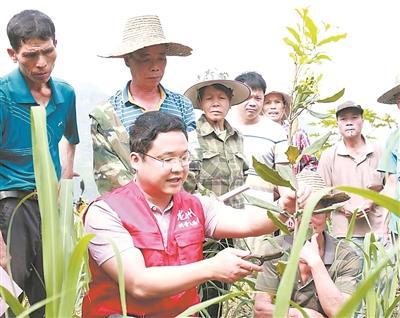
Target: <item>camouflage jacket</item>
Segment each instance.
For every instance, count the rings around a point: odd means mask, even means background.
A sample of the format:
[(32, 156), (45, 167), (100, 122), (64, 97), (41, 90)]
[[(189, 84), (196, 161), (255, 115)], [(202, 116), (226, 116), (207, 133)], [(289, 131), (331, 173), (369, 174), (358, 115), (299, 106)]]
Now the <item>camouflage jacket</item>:
[(130, 164), (129, 135), (115, 111), (111, 103), (107, 101), (94, 108), (89, 115), (92, 120), (91, 127), (91, 132), (93, 151), (93, 161), (94, 177), (99, 193), (103, 193), (111, 190), (117, 187), (127, 184), (134, 177), (134, 172)]
[[(130, 163), (129, 135), (117, 114), (112, 104), (108, 100), (94, 108), (89, 115), (92, 120), (91, 127), (91, 133), (93, 152), (93, 167), (94, 177), (99, 193), (102, 194), (118, 187), (126, 184), (133, 179), (134, 171)], [(200, 169), (199, 158), (200, 153), (195, 129), (189, 133), (189, 150), (191, 151), (192, 157), (188, 179), (184, 185), (185, 189), (189, 192), (193, 192), (197, 189), (198, 177)]]

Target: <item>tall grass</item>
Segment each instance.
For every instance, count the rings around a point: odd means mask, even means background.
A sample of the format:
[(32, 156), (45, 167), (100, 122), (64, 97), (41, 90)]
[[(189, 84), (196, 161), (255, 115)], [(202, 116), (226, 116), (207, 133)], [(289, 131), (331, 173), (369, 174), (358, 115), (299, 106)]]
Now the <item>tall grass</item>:
[(83, 286), (80, 282), (81, 277), (88, 277), (84, 272), (87, 255), (87, 249), (89, 242), (93, 235), (86, 235), (77, 240), (75, 230), (81, 231), (81, 225), (74, 226), (74, 216), (72, 204), (72, 180), (62, 180), (58, 182), (49, 150), (47, 135), (45, 107), (31, 107), (31, 117), (33, 156), (35, 177), (41, 218), (44, 275), (47, 298), (43, 301), (36, 304), (27, 309), (23, 308), (15, 297), (5, 292), (4, 287), (0, 289), (11, 309), (18, 318), (28, 316), (33, 310), (45, 305), (45, 317), (72, 317), (75, 312), (75, 305), (81, 294)]

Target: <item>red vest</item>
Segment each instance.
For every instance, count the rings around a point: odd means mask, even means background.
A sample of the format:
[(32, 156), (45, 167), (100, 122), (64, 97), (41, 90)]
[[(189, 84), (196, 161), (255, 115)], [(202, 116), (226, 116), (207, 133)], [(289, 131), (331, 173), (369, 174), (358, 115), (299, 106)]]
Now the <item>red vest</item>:
[[(173, 196), (173, 205), (168, 235), (168, 246), (164, 248), (163, 239), (155, 217), (142, 193), (133, 181), (126, 185), (104, 195), (100, 199), (104, 200), (119, 216), (123, 225), (131, 234), (135, 247), (141, 250), (147, 267), (157, 266), (182, 265), (202, 260), (203, 256), (202, 242), (204, 241), (204, 212), (200, 201), (194, 196), (182, 191)], [(84, 298), (83, 304), (82, 317), (106, 317), (112, 314), (122, 314), (118, 284), (113, 280), (96, 264), (90, 256), (89, 261), (92, 277), (88, 294)], [(141, 303), (126, 293), (126, 299), (128, 315), (156, 318), (174, 317), (199, 301), (196, 287), (173, 296)]]

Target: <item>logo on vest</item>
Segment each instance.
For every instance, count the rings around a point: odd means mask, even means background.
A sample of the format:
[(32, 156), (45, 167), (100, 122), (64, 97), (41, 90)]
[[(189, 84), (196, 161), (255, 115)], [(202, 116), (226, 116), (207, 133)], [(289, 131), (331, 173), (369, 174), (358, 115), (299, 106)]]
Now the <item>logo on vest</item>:
[(187, 211), (179, 210), (177, 214), (177, 218), (178, 224), (177, 223), (178, 228), (185, 228), (197, 226), (199, 224), (199, 220), (196, 214), (189, 208)]

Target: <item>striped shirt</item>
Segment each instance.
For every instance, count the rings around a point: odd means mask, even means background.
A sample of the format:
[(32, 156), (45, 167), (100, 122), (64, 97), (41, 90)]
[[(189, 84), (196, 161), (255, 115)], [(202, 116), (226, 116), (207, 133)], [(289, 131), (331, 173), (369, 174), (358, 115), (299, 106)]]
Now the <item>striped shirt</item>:
[[(174, 115), (178, 116), (184, 123), (188, 132), (194, 130), (196, 126), (193, 107), (190, 101), (184, 96), (166, 89), (160, 85), (161, 91), (161, 103), (158, 110)], [(135, 103), (129, 91), (130, 80), (123, 90), (119, 90), (112, 96), (109, 99), (122, 123), (128, 132), (131, 126), (141, 114), (143, 114), (146, 110)]]

